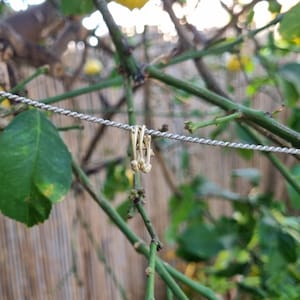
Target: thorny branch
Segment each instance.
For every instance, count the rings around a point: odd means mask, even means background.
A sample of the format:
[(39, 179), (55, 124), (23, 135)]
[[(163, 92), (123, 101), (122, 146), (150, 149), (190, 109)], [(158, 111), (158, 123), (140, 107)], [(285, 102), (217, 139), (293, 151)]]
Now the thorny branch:
[[(179, 48), (186, 50), (196, 49), (193, 43), (190, 39), (186, 30), (186, 28), (181, 25), (173, 10), (170, 0), (163, 0), (165, 10), (167, 11), (175, 27), (179, 37)], [(208, 88), (215, 92), (216, 93), (225, 97), (227, 97), (227, 95), (222, 89), (209, 71), (206, 65), (202, 59), (200, 58), (195, 58), (194, 61), (196, 69), (203, 78)]]

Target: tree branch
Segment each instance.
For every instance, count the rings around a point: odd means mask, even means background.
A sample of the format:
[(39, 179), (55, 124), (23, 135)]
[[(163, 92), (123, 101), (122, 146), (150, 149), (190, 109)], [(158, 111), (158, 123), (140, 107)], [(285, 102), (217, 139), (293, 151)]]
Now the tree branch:
[[(104, 211), (125, 236), (133, 246), (135, 250), (143, 255), (149, 259), (150, 255), (148, 248), (142, 240), (132, 232), (126, 223), (122, 218), (111, 205), (107, 199), (101, 194), (97, 195), (92, 186), (88, 178), (79, 166), (74, 160), (72, 164), (73, 167), (73, 171), (75, 175), (81, 183), (84, 188), (92, 198)], [(160, 276), (170, 288), (178, 299), (188, 300), (188, 298), (166, 270), (164, 266), (162, 261), (156, 256), (156, 269)], [(215, 298), (209, 298), (212, 299), (217, 299)]]
[(300, 147), (300, 133), (297, 132), (282, 124), (271, 117), (265, 112), (253, 109), (234, 102), (227, 98), (219, 95), (207, 89), (197, 86), (192, 83), (174, 77), (165, 73), (153, 66), (147, 66), (146, 71), (150, 77), (157, 79), (169, 85), (186, 91), (193, 95), (204, 99), (208, 102), (221, 108), (226, 111), (235, 112), (242, 112), (242, 119), (249, 120), (266, 129), (273, 134), (282, 138), (289, 142), (296, 147)]
[(144, 77), (138, 65), (132, 55), (131, 50), (126, 39), (125, 39), (114, 20), (107, 7), (107, 2), (104, 0), (94, 0), (95, 5), (101, 13), (106, 24), (108, 28), (115, 47), (120, 60), (121, 68), (130, 76), (131, 76), (136, 83), (140, 83), (144, 81)]

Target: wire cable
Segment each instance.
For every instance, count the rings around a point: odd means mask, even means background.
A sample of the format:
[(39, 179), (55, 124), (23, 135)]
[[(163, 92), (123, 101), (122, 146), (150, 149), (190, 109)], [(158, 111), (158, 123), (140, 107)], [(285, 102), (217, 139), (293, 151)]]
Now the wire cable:
[[(300, 155), (300, 149), (287, 147), (283, 147), (262, 145), (252, 144), (248, 144), (237, 142), (232, 142), (199, 137), (187, 136), (169, 132), (164, 132), (152, 129), (145, 129), (145, 133), (152, 136), (175, 140), (183, 142), (193, 143), (212, 146), (226, 147), (228, 148), (243, 149), (267, 152), (282, 153), (296, 155)], [(87, 114), (77, 112), (51, 105), (46, 104), (17, 95), (2, 91), (0, 91), (0, 97), (4, 97), (10, 100), (28, 105), (44, 110), (74, 118), (89, 122), (96, 123), (129, 131), (133, 131), (135, 127), (128, 124), (104, 119), (100, 118)]]

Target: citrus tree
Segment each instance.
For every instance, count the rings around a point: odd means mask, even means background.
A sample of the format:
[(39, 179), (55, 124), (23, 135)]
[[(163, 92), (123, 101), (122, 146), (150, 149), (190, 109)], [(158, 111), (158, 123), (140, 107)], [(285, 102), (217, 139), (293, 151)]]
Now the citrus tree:
[[(124, 34), (112, 16), (105, 0), (47, 1), (63, 13), (70, 22), (80, 26), (82, 17), (98, 10), (101, 14), (109, 32), (109, 42), (102, 45), (111, 56), (110, 64), (84, 56), (78, 70), (66, 77), (60, 58), (61, 51), (55, 52), (59, 47), (42, 46), (29, 39), (28, 33), (17, 32), (17, 22), (11, 19), (3, 23), (0, 31), (3, 42), (2, 63), (13, 74), (11, 62), (18, 58), (36, 67), (36, 72), (29, 78), (1, 82), (2, 89), (10, 93), (1, 92), (1, 116), (4, 121), (0, 135), (0, 207), (2, 214), (28, 226), (33, 226), (45, 221), (49, 216), (52, 206), (63, 198), (71, 188), (80, 185), (109, 217), (138, 252), (148, 258), (146, 299), (154, 299), (154, 273), (158, 273), (167, 286), (167, 299), (220, 299), (300, 299), (300, 261), (299, 257), (300, 221), (297, 212), (300, 206), (300, 168), (298, 162), (300, 155), (300, 121), (299, 98), (300, 66), (298, 59), (300, 32), (300, 3), (283, 13), (277, 0), (268, 1), (268, 9), (273, 18), (261, 27), (254, 26), (255, 8), (260, 1), (231, 1), (230, 5), (219, 1), (229, 17), (226, 25), (208, 34), (203, 33), (182, 14), (181, 19), (175, 15), (174, 8), (184, 9), (188, 3), (163, 0), (163, 8), (168, 14), (177, 33), (176, 43), (170, 52), (156, 54), (153, 58), (147, 51), (155, 46), (147, 38), (136, 40)], [(262, 170), (250, 168), (233, 170), (231, 174), (232, 190), (222, 188), (202, 174), (190, 175), (191, 154), (186, 151), (180, 152), (184, 181), (171, 184), (174, 195), (169, 199), (170, 223), (164, 243), (173, 243), (176, 247), (176, 256), (185, 262), (185, 275), (160, 259), (157, 253), (163, 247), (144, 205), (145, 190), (142, 185), (141, 174), (151, 172), (151, 157), (154, 151), (158, 155), (168, 139), (214, 146), (223, 146), (245, 160), (252, 160), (257, 150), (277, 169), (286, 185), (285, 194), (281, 199), (270, 189), (266, 192), (259, 189), (262, 178)], [(106, 166), (106, 176), (100, 193), (90, 182), (86, 166), (100, 138), (96, 136), (81, 163), (71, 154), (45, 110), (129, 131), (129, 163), (123, 159), (114, 161)], [(136, 123), (135, 92), (146, 87), (149, 83), (167, 87), (179, 106), (194, 97), (211, 108), (207, 114), (196, 108), (188, 112), (182, 125), (187, 134), (169, 133), (166, 126), (156, 131)], [(121, 100), (127, 106), (128, 122), (124, 124), (108, 121), (114, 114), (109, 114), (103, 119), (53, 107), (53, 103), (109, 87), (121, 89), (124, 95)], [(38, 102), (20, 96), (29, 81), (46, 72), (61, 79), (67, 77), (70, 91)], [(141, 215), (151, 240), (149, 245), (132, 231), (126, 221), (127, 216), (132, 217), (136, 212)], [(196, 78), (172, 75), (168, 70), (188, 61), (192, 63), (200, 75)], [(219, 198), (229, 203), (231, 213), (215, 217), (210, 211), (208, 203), (210, 198)], [(274, 111), (265, 111), (255, 108), (254, 101), (259, 92), (274, 100)], [(233, 78), (238, 75), (245, 80), (245, 98), (235, 100), (236, 87)], [(88, 77), (89, 85), (80, 89), (72, 89), (72, 83), (81, 73)], [(120, 4), (132, 9), (144, 7), (146, 1), (134, 0), (118, 0)], [(116, 210), (109, 200), (125, 190), (128, 194), (127, 198)], [(93, 31), (82, 34), (77, 29), (75, 39), (87, 42), (91, 37), (98, 38)], [(249, 182), (246, 193), (233, 188), (240, 179)], [(226, 76), (225, 85), (220, 83), (215, 74), (216, 69)], [(141, 45), (146, 52), (147, 60), (136, 59)], [(277, 152), (292, 156), (292, 163), (287, 165)], [(202, 128), (207, 128), (207, 138), (199, 138)], [(224, 137), (234, 139), (238, 142), (223, 142)], [(105, 77), (100, 76), (104, 66), (106, 66)], [(151, 144), (151, 136), (155, 137)]]

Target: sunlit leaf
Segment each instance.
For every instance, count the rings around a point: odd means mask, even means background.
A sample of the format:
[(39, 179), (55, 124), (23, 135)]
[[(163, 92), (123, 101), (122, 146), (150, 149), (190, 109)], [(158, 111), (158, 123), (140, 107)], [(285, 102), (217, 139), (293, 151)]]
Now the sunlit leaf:
[(282, 37), (288, 41), (292, 41), (300, 35), (300, 24), (299, 20), (300, 10), (300, 3), (299, 3), (294, 6), (286, 13), (285, 14), (281, 22), (280, 23), (279, 31)]
[(268, 8), (270, 12), (275, 13), (280, 13), (281, 9), (281, 4), (277, 2), (279, 1), (276, 0), (269, 0), (269, 8)]

